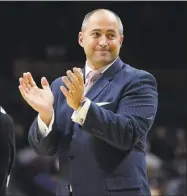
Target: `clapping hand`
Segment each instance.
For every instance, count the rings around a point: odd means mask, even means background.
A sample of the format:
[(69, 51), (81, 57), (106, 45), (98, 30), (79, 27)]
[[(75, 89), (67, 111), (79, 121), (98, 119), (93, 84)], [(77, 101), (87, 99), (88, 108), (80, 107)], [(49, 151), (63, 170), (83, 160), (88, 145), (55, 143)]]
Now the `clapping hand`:
[(20, 85), (18, 87), (22, 96), (25, 100), (35, 111), (39, 112), (40, 116), (45, 123), (48, 124), (48, 123), (52, 117), (53, 111), (53, 106), (54, 98), (48, 82), (46, 78), (44, 77), (42, 77), (41, 82), (42, 88), (39, 88), (36, 84), (31, 74), (31, 73), (28, 72), (23, 74), (23, 77), (20, 77), (19, 80)]
[[(60, 88), (65, 97), (66, 97), (67, 103), (72, 109), (76, 110), (79, 108), (81, 101), (84, 97), (84, 82), (82, 70), (79, 68), (73, 68), (73, 72), (70, 70), (67, 71), (67, 76), (63, 76), (62, 79), (63, 83), (64, 81), (65, 86), (61, 86)], [(67, 89), (65, 87), (66, 85)]]

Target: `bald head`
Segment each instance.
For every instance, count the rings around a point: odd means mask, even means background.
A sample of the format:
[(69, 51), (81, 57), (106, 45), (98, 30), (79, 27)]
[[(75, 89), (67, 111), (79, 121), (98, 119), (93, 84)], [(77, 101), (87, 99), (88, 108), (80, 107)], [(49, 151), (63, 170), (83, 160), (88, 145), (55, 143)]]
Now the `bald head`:
[(88, 22), (92, 17), (93, 16), (95, 16), (95, 14), (98, 18), (103, 17), (108, 17), (106, 18), (110, 17), (112, 21), (113, 20), (116, 20), (118, 22), (118, 26), (119, 32), (122, 36), (123, 34), (123, 26), (121, 20), (118, 15), (111, 11), (112, 10), (104, 9), (98, 9), (94, 10), (85, 15), (84, 19), (82, 24), (81, 31), (84, 31), (86, 27)]

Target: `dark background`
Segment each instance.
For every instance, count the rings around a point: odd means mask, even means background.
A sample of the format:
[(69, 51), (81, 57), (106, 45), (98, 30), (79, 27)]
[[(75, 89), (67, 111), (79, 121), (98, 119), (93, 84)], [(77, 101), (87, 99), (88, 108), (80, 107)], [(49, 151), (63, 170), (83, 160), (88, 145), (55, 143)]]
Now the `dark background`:
[[(3, 64), (11, 69), (11, 63), (13, 59), (25, 55), (31, 56), (34, 58), (46, 59), (45, 51), (45, 47), (50, 44), (65, 45), (68, 49), (68, 53), (65, 58), (69, 61), (84, 61), (84, 57), (82, 51), (77, 43), (77, 37), (84, 15), (93, 9), (100, 8), (107, 8), (112, 10), (120, 16), (124, 25), (125, 42), (123, 47), (124, 51), (121, 55), (125, 60), (142, 68), (184, 68), (187, 61), (186, 52), (187, 34), (187, 27), (186, 23), (187, 13), (187, 2), (99, 2), (1, 2), (0, 7), (1, 41), (1, 46), (2, 60)], [(23, 45), (27, 45), (29, 51), (23, 51)], [(0, 74), (6, 73), (6, 70)], [(7, 72), (10, 74), (7, 67)]]
[[(186, 102), (187, 96), (187, 2), (135, 2), (130, 2), (0, 2), (0, 99), (0, 103), (4, 108), (13, 118), (15, 122), (17, 142), (17, 148), (18, 156), (13, 174), (13, 187), (17, 190), (17, 194), (28, 195), (39, 195), (39, 190), (33, 187), (39, 186), (43, 192), (44, 185), (39, 185), (33, 180), (41, 171), (41, 163), (44, 158), (34, 158), (26, 164), (22, 162), (25, 155), (20, 155), (25, 149), (29, 149), (27, 135), (29, 127), (37, 114), (24, 102), (18, 90), (18, 79), (23, 72), (30, 71), (33, 75), (38, 84), (40, 82), (40, 78), (45, 75), (51, 83), (57, 77), (64, 75), (66, 70), (76, 66), (84, 67), (85, 59), (84, 53), (77, 40), (79, 31), (85, 14), (94, 9), (101, 8), (105, 8), (110, 9), (119, 15), (124, 25), (124, 42), (120, 56), (125, 62), (135, 67), (149, 71), (156, 77), (158, 85), (159, 101), (158, 113), (155, 122), (148, 139), (148, 146), (150, 146), (150, 153), (157, 156), (163, 163), (159, 171), (162, 171), (160, 176), (149, 174), (151, 180), (153, 177), (153, 188), (156, 188), (163, 193), (168, 193), (167, 189), (173, 179), (177, 179), (176, 185), (186, 173), (186, 168), (181, 169), (181, 165), (183, 165), (185, 160), (184, 155), (186, 152), (186, 143), (185, 136), (186, 132), (187, 106)], [(44, 173), (51, 173), (51, 167), (47, 167)], [(15, 184), (19, 175), (20, 182)], [(58, 170), (53, 166), (54, 171)], [(172, 167), (168, 169), (168, 164)], [(38, 191), (33, 193), (33, 189)], [(182, 190), (181, 187), (176, 190)], [(30, 174), (28, 170), (32, 171)]]

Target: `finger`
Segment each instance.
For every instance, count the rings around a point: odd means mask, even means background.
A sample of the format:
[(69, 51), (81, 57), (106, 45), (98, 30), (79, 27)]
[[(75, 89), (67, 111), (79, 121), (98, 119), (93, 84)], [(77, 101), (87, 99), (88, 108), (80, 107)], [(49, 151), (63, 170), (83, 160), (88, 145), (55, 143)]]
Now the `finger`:
[(20, 85), (21, 85), (24, 86), (22, 85), (26, 86), (26, 82), (23, 77), (20, 77), (19, 80)]
[(42, 77), (41, 80), (41, 84), (43, 89), (46, 90), (50, 90), (50, 87), (48, 82), (46, 78), (44, 77)]
[(25, 85), (29, 91), (32, 87), (32, 85), (29, 79), (29, 74), (27, 73), (29, 72), (23, 74), (23, 80), (25, 84)]
[(29, 83), (32, 87), (35, 86), (36, 86), (36, 84), (30, 72), (27, 72), (27, 76), (28, 76)]
[(30, 82), (29, 81), (27, 73), (24, 73), (23, 75), (23, 79), (26, 85)]
[(22, 96), (25, 100), (25, 101), (29, 102), (29, 98), (28, 94), (23, 87), (24, 86), (19, 85), (19, 87), (18, 87), (20, 92)]
[(76, 77), (74, 73), (73, 74), (71, 70), (69, 70), (65, 73), (67, 73), (67, 75), (70, 79), (75, 88), (76, 88), (76, 87), (79, 83), (79, 81), (77, 77)]
[(69, 92), (71, 91), (69, 91), (63, 86), (60, 87), (60, 88), (62, 92), (66, 98), (72, 98), (72, 94)]
[(72, 83), (72, 82), (69, 81), (67, 77), (63, 76), (62, 79), (62, 80), (67, 87), (70, 91), (76, 91), (76, 89)]
[(19, 78), (20, 85), (26, 90), (27, 88), (27, 86), (23, 78)]
[(83, 77), (83, 73), (79, 71), (79, 69), (75, 67), (76, 68), (73, 68), (74, 73), (77, 78), (78, 78), (79, 82), (79, 83), (83, 85), (84, 83)]
[(79, 72), (83, 73), (82, 72), (82, 69), (80, 68), (78, 68)]
[(29, 91), (33, 88), (32, 87), (30, 84), (26, 84), (28, 85), (26, 86)]
[(26, 93), (29, 93), (29, 89), (26, 84), (23, 78), (19, 78), (19, 80), (20, 84)]

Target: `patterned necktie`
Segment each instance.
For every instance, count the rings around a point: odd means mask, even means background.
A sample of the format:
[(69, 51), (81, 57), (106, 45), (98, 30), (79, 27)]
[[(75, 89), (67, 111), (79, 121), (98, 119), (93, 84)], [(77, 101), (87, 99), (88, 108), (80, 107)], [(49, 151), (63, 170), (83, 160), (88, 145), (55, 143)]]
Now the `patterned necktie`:
[(85, 90), (85, 94), (86, 94), (93, 84), (101, 77), (102, 73), (97, 70), (93, 70), (89, 72), (86, 77)]

